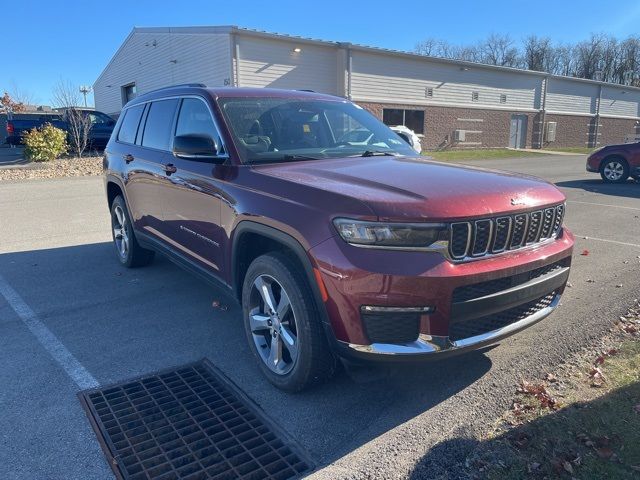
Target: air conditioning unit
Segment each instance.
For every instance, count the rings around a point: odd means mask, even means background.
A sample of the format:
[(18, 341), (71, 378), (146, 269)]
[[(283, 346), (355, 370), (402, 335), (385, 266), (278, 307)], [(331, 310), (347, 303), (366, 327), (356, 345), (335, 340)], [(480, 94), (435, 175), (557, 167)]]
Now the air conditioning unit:
[(466, 140), (466, 131), (464, 130), (455, 130), (454, 133), (454, 141), (457, 142), (465, 142)]
[(553, 142), (556, 140), (557, 122), (546, 122), (545, 135), (544, 135), (546, 143), (547, 142)]

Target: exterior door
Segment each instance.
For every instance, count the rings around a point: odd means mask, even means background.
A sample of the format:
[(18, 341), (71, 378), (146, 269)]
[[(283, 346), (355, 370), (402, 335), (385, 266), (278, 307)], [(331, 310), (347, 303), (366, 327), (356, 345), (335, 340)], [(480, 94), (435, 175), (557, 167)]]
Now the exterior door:
[(528, 117), (525, 115), (519, 115), (513, 114), (511, 117), (510, 131), (509, 146), (511, 148), (526, 148), (526, 138)]
[(155, 101), (147, 105), (138, 133), (135, 148), (131, 148), (131, 159), (128, 164), (128, 178), (127, 191), (133, 217), (137, 228), (166, 243), (171, 243), (167, 226), (164, 222), (164, 196), (171, 183), (164, 166), (172, 163), (173, 157), (170, 151), (172, 140), (172, 134), (175, 116), (179, 100), (175, 99), (168, 99)]
[[(171, 160), (177, 170), (169, 176), (171, 184), (164, 196), (165, 222), (170, 231), (169, 235), (174, 242), (174, 247), (211, 272), (218, 273), (223, 269), (223, 257), (222, 248), (224, 231), (221, 226), (221, 203), (224, 197), (221, 182), (215, 176), (216, 168), (225, 168), (207, 161), (198, 161), (175, 157)], [(179, 111), (174, 135), (208, 135), (220, 145), (220, 138), (210, 110), (205, 100), (198, 97), (183, 98)]]

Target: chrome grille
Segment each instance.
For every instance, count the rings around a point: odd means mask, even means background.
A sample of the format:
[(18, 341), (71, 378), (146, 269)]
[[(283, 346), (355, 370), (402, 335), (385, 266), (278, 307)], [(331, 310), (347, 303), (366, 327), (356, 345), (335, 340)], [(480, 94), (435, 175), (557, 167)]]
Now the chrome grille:
[(490, 254), (537, 244), (558, 234), (561, 228), (565, 209), (564, 205), (557, 206), (526, 213), (478, 220), (469, 222), (459, 222), (451, 224), (450, 230), (449, 253), (453, 259), (459, 260), (469, 257), (479, 257)]

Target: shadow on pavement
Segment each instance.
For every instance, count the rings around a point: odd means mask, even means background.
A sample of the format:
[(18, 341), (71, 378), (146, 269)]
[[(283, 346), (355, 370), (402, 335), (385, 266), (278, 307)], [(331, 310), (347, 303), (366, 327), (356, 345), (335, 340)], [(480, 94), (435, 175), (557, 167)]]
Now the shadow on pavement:
[[(343, 369), (331, 382), (310, 391), (294, 395), (279, 392), (263, 378), (248, 347), (238, 306), (230, 303), (227, 309), (214, 308), (211, 303), (228, 297), (196, 279), (162, 257), (157, 257), (151, 266), (139, 269), (124, 269), (118, 264), (111, 243), (94, 244), (5, 254), (0, 255), (0, 273), (47, 326), (103, 386), (112, 383), (207, 357), (253, 399), (281, 426), (291, 433), (308, 452), (319, 466), (337, 459), (387, 431), (423, 413), (472, 384), (491, 369), (491, 360), (481, 352), (418, 364), (388, 366), (353, 380)], [(11, 385), (0, 385), (0, 390), (10, 389)], [(43, 399), (43, 408), (52, 400)], [(79, 403), (68, 408), (81, 409)]]
[(598, 179), (588, 179), (586, 180), (574, 180), (557, 182), (555, 185), (559, 187), (578, 189), (599, 194), (640, 199), (640, 183), (630, 180), (622, 184), (607, 184)]
[(496, 437), (482, 441), (460, 437), (440, 443), (418, 462), (410, 476), (412, 480), (439, 478), (584, 478), (639, 479), (640, 459), (640, 444), (637, 440), (638, 416), (635, 406), (640, 398), (640, 383), (635, 382), (590, 402), (578, 403), (537, 419), (528, 424), (515, 427)]

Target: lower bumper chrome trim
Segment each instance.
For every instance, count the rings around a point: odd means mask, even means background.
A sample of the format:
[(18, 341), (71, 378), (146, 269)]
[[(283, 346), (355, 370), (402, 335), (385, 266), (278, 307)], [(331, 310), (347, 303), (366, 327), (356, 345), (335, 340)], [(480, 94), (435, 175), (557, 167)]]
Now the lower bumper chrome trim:
[(501, 328), (483, 334), (454, 341), (450, 340), (448, 336), (434, 336), (421, 333), (417, 340), (404, 344), (392, 344), (374, 343), (370, 345), (359, 345), (340, 342), (350, 350), (363, 356), (380, 356), (407, 357), (428, 355), (449, 352), (461, 352), (475, 349), (492, 344), (540, 321), (552, 313), (559, 304), (561, 296), (557, 293), (550, 305), (525, 318)]

